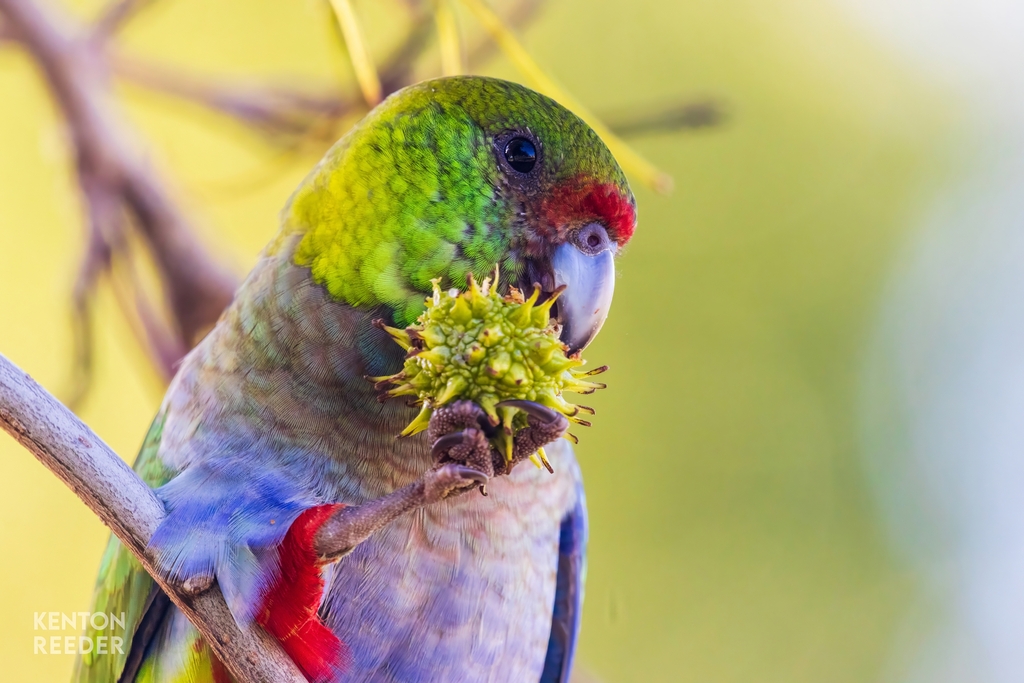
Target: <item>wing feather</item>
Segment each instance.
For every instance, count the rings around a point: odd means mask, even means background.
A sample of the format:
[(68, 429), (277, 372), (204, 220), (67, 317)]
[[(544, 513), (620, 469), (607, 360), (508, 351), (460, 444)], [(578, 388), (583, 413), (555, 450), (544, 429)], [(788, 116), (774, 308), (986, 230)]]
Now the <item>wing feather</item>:
[(556, 589), (551, 632), (543, 671), (539, 683), (568, 683), (570, 677), (580, 625), (586, 568), (585, 557), (588, 532), (586, 505), (582, 484), (579, 484), (576, 504), (563, 520), (560, 527), (559, 550)]
[[(124, 628), (122, 633), (120, 626), (99, 630), (89, 624), (84, 635), (92, 642), (92, 651), (78, 656), (72, 678), (73, 683), (109, 683), (119, 680), (129, 660), (136, 633), (154, 606), (161, 604), (156, 595), (159, 591), (155, 583), (137, 560), (120, 542), (115, 536), (111, 535), (104, 553), (94, 593), (92, 611), (119, 616), (124, 613)], [(150, 487), (161, 486), (172, 478), (173, 472), (164, 466), (158, 455), (163, 428), (163, 416), (159, 414), (151, 425), (133, 468)], [(100, 641), (105, 644), (105, 653), (98, 652)], [(115, 646), (114, 637), (122, 641)]]

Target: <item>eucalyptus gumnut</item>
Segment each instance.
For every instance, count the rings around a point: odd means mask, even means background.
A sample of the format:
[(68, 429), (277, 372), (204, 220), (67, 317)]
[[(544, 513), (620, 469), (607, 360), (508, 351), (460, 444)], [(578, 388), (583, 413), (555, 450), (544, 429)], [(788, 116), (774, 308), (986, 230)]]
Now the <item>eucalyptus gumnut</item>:
[(591, 423), (578, 417), (581, 411), (593, 414), (593, 409), (568, 403), (562, 396), (563, 392), (588, 394), (606, 386), (588, 378), (607, 370), (606, 366), (584, 372), (579, 354), (567, 355), (568, 348), (558, 339), (560, 328), (549, 314), (560, 290), (539, 304), (540, 288), (536, 285), (527, 299), (513, 286), (506, 297), (497, 292), (498, 270), (478, 284), (471, 276), (466, 292), (453, 289), (442, 291), (438, 280), (433, 280), (433, 295), (426, 300), (426, 308), (414, 324), (403, 330), (378, 323), (407, 353), (402, 370), (393, 375), (372, 378), (383, 397), (411, 397), (411, 404), (421, 406), (420, 412), (399, 436), (410, 436), (426, 429), (434, 409), (460, 399), (471, 400), (481, 407), (494, 427), (501, 426), (491, 443), (510, 459), (514, 433), (526, 425), (526, 415), (519, 408), (497, 405), (508, 400), (530, 400), (563, 413), (570, 421), (587, 427)]

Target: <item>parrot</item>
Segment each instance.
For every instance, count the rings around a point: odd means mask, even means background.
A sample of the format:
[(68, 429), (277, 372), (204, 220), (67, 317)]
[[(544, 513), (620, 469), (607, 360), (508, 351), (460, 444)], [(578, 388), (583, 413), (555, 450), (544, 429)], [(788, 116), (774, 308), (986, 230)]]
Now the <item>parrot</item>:
[[(593, 341), (608, 315), (615, 284), (615, 261), (636, 229), (636, 202), (625, 176), (605, 143), (583, 120), (545, 95), (511, 82), (482, 76), (451, 76), (414, 84), (390, 95), (334, 144), (291, 196), (281, 214), (280, 227), (216, 324), (181, 362), (140, 449), (133, 470), (156, 492), (167, 512), (147, 546), (169, 583), (202, 591), (216, 582), (240, 628), (265, 628), (311, 682), (565, 683), (570, 677), (580, 626), (588, 530), (582, 477), (561, 414), (529, 401), (516, 402), (530, 417), (515, 439), (515, 457), (480, 458), (490, 426), (478, 405), (460, 400), (434, 412), (427, 432), (396, 439), (417, 410), (399, 400), (382, 401), (367, 378), (395, 373), (405, 353), (389, 339), (381, 323), (404, 328), (423, 312), (434, 281), (457, 288), (500, 267), (500, 287), (529, 291), (535, 283), (550, 298), (561, 341), (575, 354)], [(112, 536), (102, 556), (92, 610), (124, 617), (121, 648), (79, 654), (72, 674), (76, 683), (228, 683), (234, 679), (207, 642), (124, 546)], [(514, 466), (544, 445), (553, 471)], [(87, 637), (105, 635), (89, 626)]]

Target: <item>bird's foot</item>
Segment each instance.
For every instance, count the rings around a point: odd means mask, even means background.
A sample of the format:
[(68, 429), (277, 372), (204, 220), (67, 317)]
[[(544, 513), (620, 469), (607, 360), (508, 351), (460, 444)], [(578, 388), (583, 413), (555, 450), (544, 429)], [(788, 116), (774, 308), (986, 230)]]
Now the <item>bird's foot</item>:
[(165, 578), (178, 588), (180, 592), (191, 597), (195, 597), (211, 588), (216, 580), (212, 570), (190, 575), (186, 577), (168, 576)]
[[(510, 400), (499, 403), (497, 407), (512, 407), (521, 410), (527, 414), (527, 426), (519, 430), (514, 436), (511, 462), (508, 462), (507, 472), (511, 471), (512, 467), (535, 454), (538, 450), (562, 437), (569, 429), (569, 422), (565, 415), (548, 407), (532, 401), (522, 400)], [(548, 470), (553, 472), (549, 463), (545, 459), (543, 463)]]
[(402, 515), (423, 507), (472, 490), (485, 485), (490, 476), (471, 467), (455, 463), (445, 463), (426, 471), (419, 480), (379, 498), (359, 505), (339, 507), (323, 524), (314, 536), (314, 547), (318, 555), (325, 561), (334, 561), (347, 554), (377, 531), (386, 526)]
[(325, 561), (333, 561), (345, 555), (375, 532), (407, 512), (477, 489), (486, 495), (486, 485), (491, 477), (510, 473), (515, 465), (533, 455), (538, 449), (563, 435), (568, 427), (568, 419), (556, 411), (531, 401), (508, 401), (498, 405), (523, 410), (527, 415), (527, 425), (515, 434), (510, 462), (490, 444), (489, 438), (497, 434), (483, 410), (472, 401), (458, 401), (433, 411), (428, 430), (434, 464), (419, 480), (380, 498), (363, 504), (340, 508), (323, 524), (314, 537), (314, 548)]
[[(431, 417), (428, 429), (428, 439), (431, 444), (431, 454), (437, 471), (449, 465), (459, 465), (470, 468), (488, 478), (493, 477), (500, 466), (499, 456), (488, 441), (488, 432), (494, 432), (484, 411), (473, 402), (464, 400), (436, 409)], [(486, 496), (486, 480), (475, 486)]]
[[(428, 433), (434, 461), (438, 466), (448, 463), (463, 464), (490, 477), (511, 473), (515, 466), (564, 434), (569, 426), (568, 420), (560, 413), (533, 401), (513, 400), (500, 403), (498, 407), (510, 407), (522, 410), (527, 414), (527, 425), (514, 435), (510, 460), (496, 450), (488, 440), (496, 434), (497, 427), (492, 426), (482, 408), (473, 402), (464, 400), (436, 409), (431, 417)], [(481, 485), (481, 492), (486, 494), (486, 489)]]
[(425, 473), (423, 477), (424, 491), (424, 504), (434, 503), (479, 487), (484, 487), (489, 479), (488, 475), (474, 468), (465, 466), (451, 462), (432, 469)]

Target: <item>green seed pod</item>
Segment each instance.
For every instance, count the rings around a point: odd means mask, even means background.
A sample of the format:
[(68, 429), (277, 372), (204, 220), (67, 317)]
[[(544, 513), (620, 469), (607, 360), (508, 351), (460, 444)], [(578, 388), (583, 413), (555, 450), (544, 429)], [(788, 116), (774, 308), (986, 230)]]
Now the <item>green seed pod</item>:
[[(421, 411), (399, 436), (408, 436), (427, 429), (433, 409), (459, 399), (473, 400), (485, 411), (494, 426), (503, 425), (491, 443), (510, 459), (513, 434), (526, 425), (526, 416), (519, 409), (496, 407), (499, 402), (513, 399), (534, 401), (564, 413), (572, 423), (589, 426), (589, 422), (576, 416), (582, 411), (593, 415), (593, 409), (566, 402), (562, 392), (589, 393), (606, 385), (588, 379), (608, 368), (581, 371), (584, 362), (578, 355), (566, 356), (567, 347), (558, 340), (559, 327), (548, 315), (558, 293), (538, 305), (540, 290), (536, 286), (528, 299), (512, 286), (508, 297), (497, 293), (497, 268), (493, 277), (478, 284), (471, 276), (467, 291), (441, 291), (438, 280), (433, 281), (434, 290), (416, 324), (402, 330), (380, 325), (408, 353), (402, 370), (394, 375), (372, 378), (384, 397), (413, 396), (412, 405), (422, 405)], [(546, 463), (543, 452), (536, 455)]]

